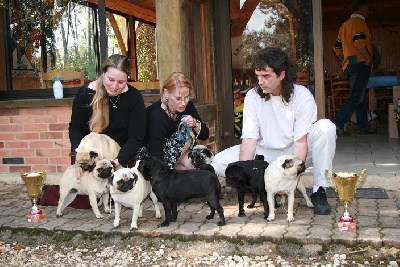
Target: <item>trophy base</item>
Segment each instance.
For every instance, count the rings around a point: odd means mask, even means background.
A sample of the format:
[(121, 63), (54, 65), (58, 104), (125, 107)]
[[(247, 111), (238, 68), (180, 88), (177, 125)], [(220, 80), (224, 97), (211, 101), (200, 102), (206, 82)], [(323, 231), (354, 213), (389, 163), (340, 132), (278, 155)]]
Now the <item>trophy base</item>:
[(25, 218), (28, 223), (39, 223), (47, 221), (47, 215), (46, 213), (42, 213), (40, 214), (33, 214), (35, 215), (29, 214), (25, 215)]
[(356, 232), (356, 222), (354, 221), (352, 222), (338, 222), (338, 229), (339, 231), (348, 232)]

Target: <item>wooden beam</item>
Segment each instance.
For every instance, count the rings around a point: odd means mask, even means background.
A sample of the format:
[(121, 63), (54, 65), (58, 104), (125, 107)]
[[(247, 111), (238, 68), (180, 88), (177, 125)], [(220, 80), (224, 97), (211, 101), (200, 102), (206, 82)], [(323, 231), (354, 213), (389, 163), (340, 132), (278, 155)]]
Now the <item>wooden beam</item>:
[(243, 5), (241, 9), (240, 10), (239, 1), (235, 0), (231, 0), (230, 3), (234, 7), (231, 7), (231, 13), (230, 17), (231, 21), (231, 37), (235, 37), (240, 36), (242, 35), (245, 28), (246, 28), (247, 24), (260, 1), (261, 0), (247, 0)]
[(114, 14), (110, 13), (111, 12), (106, 11), (106, 17), (108, 18), (112, 28), (116, 36), (120, 50), (121, 50), (121, 54), (125, 56), (127, 55), (127, 51), (126, 46), (123, 40), (121, 32), (115, 19)]
[(137, 67), (136, 48), (136, 37), (135, 24), (134, 20), (132, 16), (129, 16), (129, 24), (128, 22), (129, 28), (129, 54), (131, 61), (131, 80), (136, 81), (137, 81)]
[[(353, 2), (349, 2), (347, 5), (337, 1), (327, 0), (329, 1), (323, 1), (323, 10), (336, 11), (347, 9), (350, 10), (353, 4)], [(381, 0), (377, 1), (370, 1), (369, 4), (370, 7), (379, 6), (379, 8), (384, 8), (389, 7), (387, 8), (394, 7), (398, 7), (399, 5), (399, 1), (397, 0)]]
[[(121, 12), (125, 14), (130, 15), (143, 20), (148, 21), (146, 22), (156, 23), (156, 16), (155, 11), (149, 10), (134, 4), (121, 0), (105, 0), (105, 5), (107, 9), (111, 9), (112, 10)], [(98, 0), (86, 0), (89, 2), (97, 5), (98, 4)]]

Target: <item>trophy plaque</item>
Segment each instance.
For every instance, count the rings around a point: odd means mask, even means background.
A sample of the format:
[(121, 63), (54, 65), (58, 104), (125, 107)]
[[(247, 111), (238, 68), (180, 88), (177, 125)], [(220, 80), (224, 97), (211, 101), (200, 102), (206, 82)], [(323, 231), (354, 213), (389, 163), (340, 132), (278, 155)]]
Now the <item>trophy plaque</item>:
[(27, 193), (33, 204), (33, 205), (29, 213), (25, 215), (25, 218), (28, 223), (38, 223), (42, 222), (47, 221), (47, 214), (43, 213), (41, 209), (38, 209), (37, 202), (42, 192), (42, 188), (45, 180), (46, 180), (46, 172), (37, 172), (27, 173), (20, 171), (20, 175), (24, 182), (27, 189)]
[(353, 216), (351, 216), (348, 210), (348, 205), (352, 203), (355, 195), (356, 189), (360, 187), (364, 184), (368, 174), (367, 169), (363, 169), (361, 174), (350, 172), (337, 172), (332, 175), (330, 174), (329, 170), (325, 170), (325, 177), (335, 189), (338, 195), (339, 200), (344, 206), (344, 212), (339, 219), (338, 226), (339, 231), (356, 232), (356, 221)]

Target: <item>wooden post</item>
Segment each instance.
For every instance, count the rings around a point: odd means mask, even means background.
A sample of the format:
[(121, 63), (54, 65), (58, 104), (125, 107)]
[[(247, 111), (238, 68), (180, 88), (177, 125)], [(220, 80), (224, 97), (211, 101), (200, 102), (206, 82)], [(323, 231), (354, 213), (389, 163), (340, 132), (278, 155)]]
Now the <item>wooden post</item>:
[(184, 14), (184, 10), (181, 5), (181, 1), (155, 1), (156, 7), (156, 21), (161, 22), (157, 24), (156, 30), (158, 67), (159, 71), (159, 79), (161, 84), (169, 74), (175, 71), (183, 72), (185, 75), (189, 75), (187, 45), (186, 43), (188, 39), (186, 35), (187, 33)]

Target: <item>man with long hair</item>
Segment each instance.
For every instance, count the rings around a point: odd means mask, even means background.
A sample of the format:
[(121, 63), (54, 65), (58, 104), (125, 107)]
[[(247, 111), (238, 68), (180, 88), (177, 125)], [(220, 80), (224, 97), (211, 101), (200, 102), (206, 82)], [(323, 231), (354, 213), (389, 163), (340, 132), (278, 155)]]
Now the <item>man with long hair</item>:
[(306, 87), (295, 84), (295, 72), (287, 54), (280, 48), (268, 47), (257, 52), (254, 58), (253, 64), (258, 82), (258, 86), (248, 91), (244, 103), (242, 141), (241, 145), (233, 146), (222, 151), (215, 156), (212, 164), (218, 176), (225, 176), (225, 170), (228, 164), (240, 160), (252, 160), (256, 155), (263, 155), (265, 160), (270, 163), (280, 156), (291, 154), (298, 156), (304, 161), (312, 161), (314, 178), (313, 194), (311, 196), (315, 214), (329, 214), (331, 209), (327, 201), (325, 189), (329, 185), (324, 176), (325, 169), (331, 170), (336, 146), (336, 127), (330, 120), (326, 119), (317, 120), (317, 109), (315, 101), (311, 93)]

